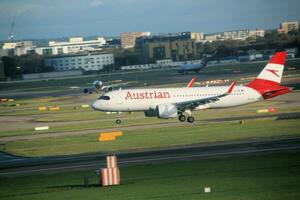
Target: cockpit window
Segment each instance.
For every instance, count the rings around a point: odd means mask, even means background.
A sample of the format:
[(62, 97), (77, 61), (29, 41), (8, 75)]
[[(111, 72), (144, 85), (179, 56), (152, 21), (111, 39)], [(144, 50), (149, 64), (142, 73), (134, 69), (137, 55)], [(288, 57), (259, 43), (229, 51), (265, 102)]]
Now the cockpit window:
[(100, 96), (99, 99), (102, 100), (110, 100), (110, 97), (108, 96)]

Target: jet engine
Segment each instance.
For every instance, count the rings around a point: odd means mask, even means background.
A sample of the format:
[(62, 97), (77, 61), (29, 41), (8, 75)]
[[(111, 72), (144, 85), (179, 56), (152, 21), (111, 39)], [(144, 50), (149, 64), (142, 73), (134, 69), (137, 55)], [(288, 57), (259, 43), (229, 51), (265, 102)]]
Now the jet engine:
[(158, 105), (157, 108), (158, 117), (161, 118), (173, 118), (177, 117), (178, 110), (176, 106), (171, 104), (165, 104), (161, 105)]
[(144, 112), (145, 116), (148, 117), (158, 117), (157, 109), (153, 110), (149, 110)]
[(97, 89), (101, 89), (102, 85), (103, 85), (102, 81), (97, 80), (93, 82), (94, 87)]
[(145, 116), (148, 117), (168, 118), (173, 118), (177, 117), (177, 115), (178, 111), (176, 106), (171, 104), (165, 104), (161, 105), (158, 105), (155, 110), (148, 110), (144, 112)]
[(97, 80), (93, 82), (93, 87), (85, 88), (84, 87), (83, 91), (85, 94), (89, 93), (87, 94), (92, 94), (94, 92), (98, 93), (98, 92), (102, 90), (103, 82), (98, 80)]

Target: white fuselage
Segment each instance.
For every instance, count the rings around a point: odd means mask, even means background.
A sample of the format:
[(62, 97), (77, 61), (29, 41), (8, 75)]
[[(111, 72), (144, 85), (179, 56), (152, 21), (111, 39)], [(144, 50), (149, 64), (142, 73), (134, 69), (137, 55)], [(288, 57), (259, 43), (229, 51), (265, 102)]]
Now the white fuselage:
[[(151, 110), (156, 109), (157, 105), (168, 104), (175, 104), (180, 102), (194, 100), (205, 99), (223, 94), (228, 90), (228, 86), (216, 86), (212, 87), (204, 87), (182, 88), (170, 88), (136, 89), (122, 90), (112, 91), (104, 94), (110, 98), (105, 100), (101, 99), (94, 102), (93, 107), (98, 110), (105, 111), (120, 112), (143, 111)], [(253, 89), (245, 86), (236, 86), (233, 90), (229, 95), (222, 98), (218, 101), (213, 102), (198, 106), (195, 110), (210, 108), (220, 108), (231, 107), (250, 103), (258, 101), (263, 100), (263, 98), (260, 93)]]

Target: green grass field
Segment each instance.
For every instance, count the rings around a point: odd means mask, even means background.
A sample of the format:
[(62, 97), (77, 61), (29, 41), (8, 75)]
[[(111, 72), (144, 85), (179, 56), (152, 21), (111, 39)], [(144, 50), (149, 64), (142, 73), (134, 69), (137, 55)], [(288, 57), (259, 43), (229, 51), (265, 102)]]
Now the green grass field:
[[(60, 200), (70, 199), (75, 200), (88, 199), (131, 200), (136, 199), (140, 200), (145, 199), (172, 200), (197, 200), (201, 199), (210, 200), (230, 200), (234, 199), (245, 200), (261, 199), (268, 200), (280, 200), (285, 199), (292, 200), (296, 200), (300, 199), (300, 168), (299, 152), (294, 153), (267, 154), (252, 156), (236, 157), (223, 159), (219, 158), (193, 161), (182, 161), (162, 164), (134, 166), (130, 167), (121, 167), (121, 185), (112, 187), (103, 188), (98, 185), (99, 179), (93, 170), (78, 172), (67, 172), (55, 174), (46, 174), (6, 178), (0, 176), (0, 199), (11, 200), (15, 200), (19, 199), (26, 200), (44, 200), (53, 199)], [(89, 176), (89, 180), (90, 186), (86, 187), (83, 184), (83, 176)], [(211, 187), (211, 193), (204, 193), (203, 189), (208, 186)]]
[(61, 155), (68, 154), (72, 154), (92, 152), (118, 152), (128, 150), (137, 150), (154, 148), (175, 146), (223, 141), (254, 139), (270, 137), (274, 137), (300, 135), (299, 128), (299, 119), (285, 120), (263, 119), (265, 120), (248, 120), (242, 125), (237, 122), (207, 123), (209, 124), (186, 124), (178, 126), (174, 126), (159, 128), (144, 129), (124, 131), (124, 135), (115, 141), (104, 142), (98, 143), (98, 137), (99, 133), (97, 132), (85, 135), (75, 136), (68, 136), (48, 138), (10, 142), (1, 146), (2, 150), (18, 155), (31, 156)]

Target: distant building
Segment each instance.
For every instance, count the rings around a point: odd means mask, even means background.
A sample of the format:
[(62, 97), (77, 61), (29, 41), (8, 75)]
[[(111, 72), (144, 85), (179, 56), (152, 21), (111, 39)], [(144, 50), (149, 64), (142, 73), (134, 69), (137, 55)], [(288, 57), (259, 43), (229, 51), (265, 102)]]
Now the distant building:
[(225, 40), (245, 40), (248, 36), (249, 38), (250, 32), (250, 30), (237, 30), (235, 31), (229, 31), (223, 32), (223, 34), (222, 35)]
[(5, 56), (13, 56), (14, 54), (14, 49), (0, 49), (0, 59)]
[(2, 49), (14, 49), (16, 47), (17, 43), (18, 42), (7, 42), (3, 44)]
[(279, 33), (283, 33), (287, 34), (289, 32), (293, 30), (295, 31), (299, 31), (299, 22), (297, 21), (290, 22), (284, 21), (286, 22), (282, 22), (280, 25), (279, 29), (277, 29), (278, 34)]
[(190, 60), (195, 58), (197, 52), (196, 49), (196, 40), (192, 39), (185, 39), (179, 38), (173, 37), (175, 38), (157, 38), (147, 39), (140, 41), (139, 42), (139, 47), (142, 51), (144, 56), (145, 62), (152, 62), (158, 60), (168, 59), (172, 59), (173, 61), (186, 60)]
[(189, 32), (190, 36), (190, 39), (193, 39), (197, 42), (205, 40), (204, 39), (204, 34), (201, 32)]
[(65, 71), (69, 70), (80, 69), (86, 71), (94, 71), (101, 70), (107, 65), (113, 65), (114, 63), (114, 58), (113, 54), (101, 53), (88, 53), (88, 54), (66, 55), (59, 56), (48, 58), (45, 61), (46, 66), (50, 66), (55, 68), (56, 71)]
[(210, 35), (205, 35), (205, 41), (207, 42), (211, 42), (215, 41), (220, 40), (221, 36), (220, 34), (208, 34)]
[(257, 30), (250, 30), (249, 35), (251, 37), (264, 37), (265, 33), (265, 30), (259, 29), (255, 29)]
[(45, 56), (58, 55), (53, 53), (53, 48), (51, 47), (37, 47), (36, 49), (35, 47), (35, 52), (36, 54)]
[(131, 48), (135, 47), (135, 42), (136, 38), (144, 36), (150, 36), (150, 32), (124, 32), (126, 33), (121, 33), (121, 47), (124, 48)]
[(84, 41), (82, 37), (73, 37), (69, 38), (69, 41), (59, 42), (53, 41), (49, 41), (49, 46), (47, 47), (37, 47), (35, 50), (36, 53), (40, 55), (55, 55), (70, 54), (74, 54), (87, 51), (98, 51), (102, 49), (102, 46), (106, 44), (106, 40), (102, 37), (98, 37), (97, 39), (93, 40), (85, 40)]
[(219, 33), (213, 34), (205, 35), (205, 42), (211, 42), (219, 40), (245, 40), (250, 37), (256, 38), (257, 37), (264, 37), (265, 33), (265, 31), (261, 29), (252, 30), (246, 29), (243, 30), (227, 31)]
[(204, 34), (201, 32), (176, 32), (174, 33), (162, 33), (155, 35), (154, 35), (150, 38), (161, 39), (171, 38), (184, 39), (193, 39), (197, 42), (204, 40)]
[(27, 51), (31, 50), (33, 48), (33, 44), (32, 41), (22, 41), (20, 42), (8, 42), (3, 44), (2, 49), (5, 50), (13, 50), (13, 54), (17, 56), (19, 56), (27, 54)]

